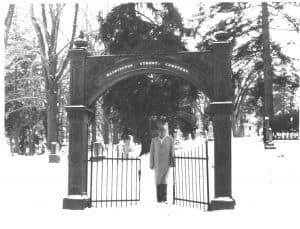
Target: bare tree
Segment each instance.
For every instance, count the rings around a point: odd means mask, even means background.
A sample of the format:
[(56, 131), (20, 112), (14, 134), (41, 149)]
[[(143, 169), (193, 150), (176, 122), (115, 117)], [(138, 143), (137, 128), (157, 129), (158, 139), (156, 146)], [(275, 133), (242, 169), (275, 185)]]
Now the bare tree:
[(5, 48), (7, 45), (9, 31), (11, 26), (14, 13), (15, 8), (15, 4), (9, 4), (9, 6), (6, 18), (5, 17), (4, 27), (5, 25), (4, 38)]
[(273, 117), (273, 88), (272, 90), (273, 81), (272, 62), (270, 46), (269, 24), (269, 15), (268, 6), (267, 2), (262, 2), (262, 24), (263, 46), (263, 51), (262, 56), (264, 64), (263, 63), (264, 83), (264, 105), (263, 103), (264, 110), (264, 116), (269, 116), (270, 120), (271, 121)]
[[(58, 93), (60, 80), (65, 74), (68, 64), (68, 58), (63, 51), (67, 51), (72, 48), (73, 42), (76, 34), (78, 10), (79, 6), (75, 4), (74, 16), (71, 36), (69, 41), (61, 50), (57, 50), (58, 44), (58, 38), (62, 11), (66, 4), (50, 4), (46, 5), (41, 3), (41, 19), (39, 19), (35, 16), (33, 4), (30, 7), (30, 16), (38, 41), (40, 51), (41, 61), (43, 68), (43, 74), (45, 79), (47, 104), (47, 142), (49, 147), (51, 142), (58, 142)], [(49, 18), (51, 23), (47, 23)]]

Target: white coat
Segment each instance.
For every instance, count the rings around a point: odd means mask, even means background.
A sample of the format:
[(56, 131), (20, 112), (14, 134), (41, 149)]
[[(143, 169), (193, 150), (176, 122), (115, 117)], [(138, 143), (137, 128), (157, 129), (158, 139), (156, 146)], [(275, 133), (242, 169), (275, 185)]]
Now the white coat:
[(153, 138), (151, 142), (150, 151), (150, 169), (154, 169), (155, 177), (155, 182), (157, 185), (160, 184), (167, 184), (167, 180), (168, 176), (169, 168), (174, 166), (174, 141), (172, 137), (170, 136), (165, 136), (161, 143), (161, 139), (158, 137)]

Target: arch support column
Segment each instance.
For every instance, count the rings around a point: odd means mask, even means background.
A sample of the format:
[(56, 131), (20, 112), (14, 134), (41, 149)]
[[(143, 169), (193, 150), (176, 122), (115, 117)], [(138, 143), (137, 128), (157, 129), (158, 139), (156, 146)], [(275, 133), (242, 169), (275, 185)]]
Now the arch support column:
[(235, 205), (235, 201), (232, 197), (231, 150), (231, 117), (233, 105), (232, 106), (232, 101), (231, 68), (231, 43), (226, 40), (228, 34), (221, 32), (215, 36), (218, 41), (212, 44), (212, 49), (214, 57), (213, 62), (214, 69), (213, 72), (213, 83), (214, 87), (212, 103), (210, 105), (210, 110), (213, 117), (214, 147), (214, 197), (209, 206), (209, 210), (233, 209)]
[(235, 202), (232, 196), (232, 185), (231, 152), (231, 123), (232, 101), (218, 101), (210, 103), (210, 108), (213, 115), (213, 122), (214, 144), (214, 199), (210, 202), (209, 210), (234, 209)]
[(69, 125), (69, 143), (68, 166), (68, 193), (67, 197), (63, 199), (63, 209), (71, 209), (74, 210), (87, 208), (89, 202), (87, 194), (88, 160), (88, 129), (90, 114), (94, 112), (85, 106), (85, 77), (86, 57), (88, 54), (85, 48), (80, 46), (83, 42), (79, 40), (79, 44), (75, 42), (76, 48), (69, 51), (70, 65), (70, 106), (65, 107), (68, 113)]
[(89, 202), (87, 194), (87, 188), (88, 166), (88, 132), (89, 118), (92, 111), (86, 107), (81, 105), (75, 105), (66, 107), (68, 113), (69, 121), (69, 144), (68, 167), (68, 197), (63, 199), (63, 209), (83, 209), (87, 207)]

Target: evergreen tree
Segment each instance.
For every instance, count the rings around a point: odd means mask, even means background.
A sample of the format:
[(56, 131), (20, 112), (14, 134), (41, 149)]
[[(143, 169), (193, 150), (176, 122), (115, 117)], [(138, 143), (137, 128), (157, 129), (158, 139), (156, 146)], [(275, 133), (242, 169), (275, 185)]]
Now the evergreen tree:
[[(268, 115), (273, 116), (273, 107), (272, 96), (278, 92), (277, 90), (286, 86), (293, 91), (289, 94), (293, 97), (295, 90), (299, 84), (299, 78), (298, 71), (295, 67), (293, 58), (286, 55), (282, 49), (282, 45), (271, 36), (268, 44), (264, 43), (269, 40), (263, 35), (262, 8), (262, 4), (240, 3), (221, 3), (215, 4), (209, 7), (209, 13), (203, 15), (199, 18), (200, 26), (204, 26), (205, 23), (209, 23), (214, 20), (214, 25), (209, 27), (202, 35), (203, 40), (198, 46), (199, 49), (207, 48), (212, 39), (214, 33), (220, 30), (226, 31), (233, 45), (233, 49), (232, 64), (233, 68), (232, 81), (234, 98), (233, 99), (234, 105), (233, 124), (234, 136), (240, 136), (240, 125), (245, 113), (250, 113), (255, 112), (258, 117), (263, 117), (263, 107), (266, 107)], [(270, 12), (264, 20), (270, 23), (270, 27), (279, 23), (284, 23), (293, 30), (299, 31), (300, 25), (300, 20), (292, 17), (285, 11), (289, 7), (298, 7), (297, 4), (289, 3), (268, 3), (267, 5)], [(270, 52), (271, 62), (265, 61), (266, 56), (263, 48), (264, 44), (270, 47)], [(265, 93), (269, 94), (267, 101), (265, 106), (263, 98)], [(198, 10), (203, 13), (203, 6)], [(267, 78), (263, 75), (268, 72)], [(269, 90), (274, 89), (274, 94)], [(268, 70), (264, 69), (267, 65)], [(269, 81), (266, 85), (265, 80)], [(199, 33), (199, 29), (195, 32)], [(268, 31), (267, 27), (264, 31)]]
[[(149, 151), (151, 136), (151, 118), (166, 118), (169, 122), (172, 131), (177, 126), (181, 127), (184, 133), (192, 133), (196, 127), (196, 120), (193, 108), (198, 95), (197, 89), (192, 85), (183, 79), (160, 74), (149, 74), (133, 77), (119, 83), (108, 90), (103, 96), (103, 107), (106, 114), (115, 124), (117, 123), (124, 134), (130, 134), (134, 135), (136, 140), (142, 144), (141, 155)], [(182, 19), (177, 10), (172, 3), (163, 3), (158, 6), (153, 4), (138, 4), (130, 3), (120, 5), (114, 8), (106, 17), (101, 27), (100, 36), (106, 47), (107, 53), (111, 54), (126, 53), (142, 53), (171, 52), (182, 51), (186, 49), (181, 39), (184, 31)]]

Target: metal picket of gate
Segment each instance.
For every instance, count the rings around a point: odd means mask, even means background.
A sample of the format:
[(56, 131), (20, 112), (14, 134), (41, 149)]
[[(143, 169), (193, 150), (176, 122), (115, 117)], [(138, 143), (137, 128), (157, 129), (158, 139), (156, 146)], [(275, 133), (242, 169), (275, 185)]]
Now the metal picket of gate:
[(192, 149), (192, 150), (181, 152), (182, 153), (175, 152), (175, 166), (173, 170), (173, 204), (182, 206), (198, 208), (202, 209), (207, 210), (210, 201), (209, 192), (209, 176), (208, 153), (208, 142), (207, 140), (202, 144)]
[(90, 207), (124, 207), (135, 204), (140, 201), (141, 179), (141, 159), (134, 157), (126, 156), (118, 151), (111, 150), (111, 152), (107, 149), (97, 149), (91, 156), (89, 160), (90, 166), (90, 185), (89, 189), (90, 197)]

